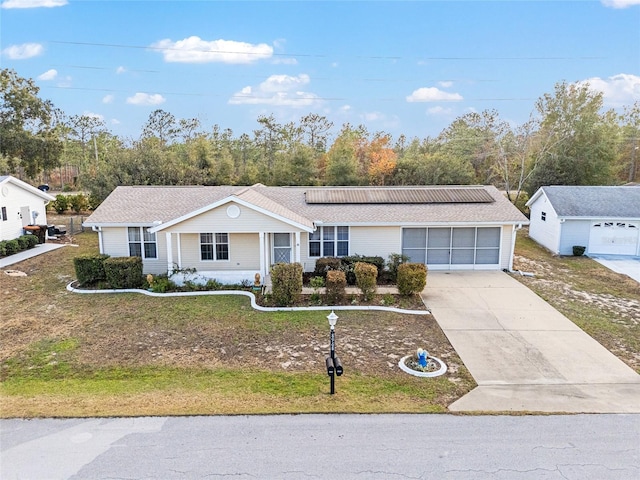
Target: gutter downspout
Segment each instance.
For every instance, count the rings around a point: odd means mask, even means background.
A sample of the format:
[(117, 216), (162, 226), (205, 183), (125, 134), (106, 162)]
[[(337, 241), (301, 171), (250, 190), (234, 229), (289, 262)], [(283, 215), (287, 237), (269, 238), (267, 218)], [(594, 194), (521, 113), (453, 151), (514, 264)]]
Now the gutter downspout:
[(514, 224), (512, 228), (512, 240), (510, 256), (509, 263), (509, 272), (514, 273), (513, 266), (514, 255), (517, 231), (521, 229), (522, 228), (522, 224), (521, 223), (517, 225)]
[(99, 244), (99, 248), (100, 254), (104, 254), (103, 238), (102, 233), (102, 227), (97, 226), (93, 226), (91, 231), (98, 232)]

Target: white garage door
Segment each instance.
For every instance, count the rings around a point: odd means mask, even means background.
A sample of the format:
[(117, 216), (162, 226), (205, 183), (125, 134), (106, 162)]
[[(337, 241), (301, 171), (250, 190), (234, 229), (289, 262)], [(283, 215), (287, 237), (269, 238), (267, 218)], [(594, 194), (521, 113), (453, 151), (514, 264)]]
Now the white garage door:
[(500, 259), (500, 245), (501, 227), (430, 227), (428, 228), (404, 228), (402, 253), (408, 256), (412, 262), (425, 263), (431, 268), (436, 269), (494, 269), (499, 267)]
[(593, 254), (635, 255), (638, 249), (640, 224), (633, 222), (616, 221), (606, 222), (602, 221), (593, 223), (590, 231), (589, 248), (588, 253)]

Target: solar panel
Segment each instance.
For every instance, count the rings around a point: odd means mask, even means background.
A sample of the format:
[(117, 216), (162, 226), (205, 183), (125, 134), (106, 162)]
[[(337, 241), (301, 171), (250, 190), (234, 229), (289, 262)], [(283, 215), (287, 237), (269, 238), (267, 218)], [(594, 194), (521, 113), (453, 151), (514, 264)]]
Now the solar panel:
[(495, 202), (493, 198), (483, 187), (429, 187), (397, 188), (390, 187), (386, 188), (315, 188), (305, 191), (305, 199), (307, 204), (410, 204), (487, 203)]

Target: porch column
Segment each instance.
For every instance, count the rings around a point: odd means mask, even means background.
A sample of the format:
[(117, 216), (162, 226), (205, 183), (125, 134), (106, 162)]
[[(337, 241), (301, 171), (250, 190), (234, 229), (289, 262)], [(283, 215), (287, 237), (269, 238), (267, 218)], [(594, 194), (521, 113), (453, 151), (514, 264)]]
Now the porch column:
[(178, 249), (177, 255), (178, 257), (177, 261), (177, 265), (178, 269), (182, 269), (181, 249), (181, 233), (177, 233), (177, 251)]
[(259, 234), (259, 252), (260, 256), (259, 261), (261, 278), (263, 282), (266, 276), (266, 271), (267, 271), (266, 267), (265, 258), (265, 233), (261, 231)]
[(300, 253), (301, 236), (300, 231), (296, 231), (295, 234), (295, 262), (300, 263), (301, 263), (301, 251)]
[(167, 274), (170, 275), (173, 269), (173, 261), (172, 244), (171, 233), (166, 231), (165, 236), (166, 241), (167, 263)]

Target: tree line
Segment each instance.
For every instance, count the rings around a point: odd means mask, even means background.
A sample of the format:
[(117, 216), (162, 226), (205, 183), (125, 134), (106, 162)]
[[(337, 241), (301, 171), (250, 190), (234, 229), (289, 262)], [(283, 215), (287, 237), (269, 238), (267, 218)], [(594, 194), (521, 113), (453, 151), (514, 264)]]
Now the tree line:
[(39, 97), (39, 90), (33, 80), (19, 77), (14, 70), (5, 69), (0, 72), (2, 93), (0, 108), (0, 173), (16, 174), (33, 181), (59, 183), (70, 180), (66, 174), (71, 170), (73, 187), (89, 191), (96, 200), (104, 199), (117, 185), (250, 185), (258, 182), (267, 185), (417, 185), (492, 184), (507, 192), (511, 201), (520, 204), (541, 185), (603, 185), (637, 182), (640, 176), (638, 161), (640, 141), (640, 102), (624, 107), (621, 113), (603, 109), (603, 94), (590, 89), (588, 84), (559, 82), (554, 89), (537, 100), (528, 122), (515, 126), (501, 118), (496, 110), (468, 113), (457, 118), (436, 137), (410, 138), (401, 135), (397, 138), (383, 131), (370, 132), (364, 125), (343, 124), (335, 134), (334, 124), (324, 116), (309, 112), (297, 122), (279, 123), (272, 114), (258, 117), (257, 128), (250, 133), (236, 134), (230, 129), (215, 125), (207, 132), (196, 118), (178, 119), (169, 112), (159, 109), (150, 114), (137, 139), (119, 137), (111, 133), (101, 118), (85, 115), (67, 115), (50, 102)]

